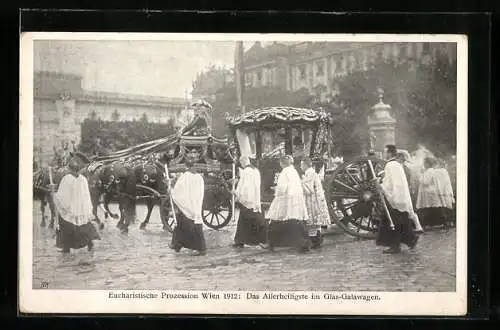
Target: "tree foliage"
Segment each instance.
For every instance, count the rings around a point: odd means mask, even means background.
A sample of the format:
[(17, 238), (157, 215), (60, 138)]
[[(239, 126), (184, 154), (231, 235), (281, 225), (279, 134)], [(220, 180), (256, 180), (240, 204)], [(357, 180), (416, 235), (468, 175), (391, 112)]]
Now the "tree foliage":
[(89, 118), (85, 119), (81, 126), (81, 142), (79, 148), (80, 151), (89, 155), (106, 154), (106, 153), (126, 148), (142, 143), (167, 136), (175, 133), (174, 124), (174, 119), (171, 118), (167, 123), (156, 123), (148, 122), (146, 117), (138, 121), (103, 121), (99, 119), (95, 119)]
[(432, 150), (439, 154), (446, 154), (453, 153), (456, 148), (456, 61), (449, 61), (447, 54), (437, 50), (435, 56), (427, 63), (416, 64), (406, 61), (398, 62), (380, 60), (372, 68), (366, 71), (357, 71), (341, 78), (336, 81), (339, 91), (335, 101), (347, 112), (350, 119), (346, 125), (351, 125), (348, 130), (353, 133), (348, 136), (349, 141), (358, 140), (357, 144), (361, 145), (367, 141), (366, 119), (370, 109), (377, 101), (377, 89), (381, 87), (384, 91), (384, 102), (392, 106), (392, 114), (397, 120), (397, 136), (401, 137), (404, 147), (412, 149), (419, 143), (430, 146)]
[[(247, 111), (262, 107), (275, 106), (285, 106), (306, 107), (311, 101), (311, 94), (305, 89), (295, 92), (291, 92), (283, 88), (266, 86), (267, 87), (246, 88), (243, 99), (243, 103)], [(235, 114), (240, 111), (237, 105), (236, 89), (234, 84), (230, 84), (218, 91), (215, 101), (212, 104), (214, 111), (213, 115), (214, 131), (216, 135), (222, 136), (228, 132), (228, 129), (225, 120), (225, 113)]]

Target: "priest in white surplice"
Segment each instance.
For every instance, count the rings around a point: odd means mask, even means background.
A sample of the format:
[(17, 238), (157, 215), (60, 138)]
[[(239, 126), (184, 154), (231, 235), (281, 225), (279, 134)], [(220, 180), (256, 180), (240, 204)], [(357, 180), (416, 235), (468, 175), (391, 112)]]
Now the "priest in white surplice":
[(236, 233), (234, 239), (234, 247), (241, 248), (245, 245), (252, 245), (265, 244), (267, 240), (267, 226), (261, 212), (261, 176), (259, 170), (251, 164), (248, 156), (242, 155), (240, 159), (239, 181), (234, 192), (236, 203), (236, 207), (240, 210), (239, 215)]
[[(54, 204), (58, 213), (58, 229), (56, 232), (56, 246), (61, 248), (66, 258), (69, 254), (71, 249), (79, 249), (87, 246), (89, 251), (93, 251), (93, 240), (100, 240), (100, 236), (91, 221), (94, 218), (92, 210), (92, 205), (87, 178), (78, 172), (85, 166), (85, 157), (77, 152), (69, 161), (68, 166), (70, 172), (63, 177), (56, 192), (53, 197)], [(56, 187), (51, 187), (54, 191)]]
[(204, 194), (204, 183), (203, 176), (193, 170), (194, 157), (189, 155), (186, 163), (188, 170), (181, 175), (176, 182), (175, 186), (171, 191), (171, 195), (174, 203), (177, 208), (176, 216), (177, 224), (174, 230), (171, 243), (169, 247), (177, 252), (181, 251), (181, 247), (197, 251), (197, 255), (206, 255), (206, 249), (205, 240), (203, 232), (202, 209)]
[(425, 170), (420, 181), (420, 185), (418, 193), (417, 204), (416, 205), (424, 226), (431, 226), (440, 225), (447, 227), (451, 218), (454, 202), (454, 194), (449, 175), (446, 169), (439, 165), (435, 159), (431, 157), (425, 157), (424, 162)]
[(385, 156), (387, 160), (384, 171), (384, 176), (383, 181), (380, 186), (383, 192), (390, 215), (394, 224), (394, 229), (390, 229), (388, 218), (384, 217), (379, 225), (379, 230), (376, 244), (389, 247), (384, 253), (399, 253), (401, 250), (401, 243), (406, 244), (409, 248), (413, 249), (418, 241), (418, 237), (413, 230), (414, 225), (409, 216), (414, 212), (407, 180), (403, 167), (397, 160), (397, 148), (393, 145), (387, 145), (385, 149)]
[(291, 246), (296, 247), (299, 251), (304, 252), (309, 250), (311, 246), (311, 241), (308, 234), (307, 224), (308, 216), (300, 177), (293, 164), (293, 158), (288, 155), (281, 158), (280, 163), (282, 170), (279, 175), (277, 185), (275, 188), (275, 196), (271, 204), (266, 217), (271, 220), (269, 225), (268, 238), (268, 244), (270, 249), (281, 246)]
[(312, 227), (311, 232), (315, 227), (317, 232), (316, 238), (312, 238), (313, 244), (312, 248), (318, 248), (321, 244), (323, 231), (326, 230), (330, 222), (329, 212), (320, 176), (315, 170), (311, 159), (307, 157), (301, 160), (301, 168), (304, 172), (302, 179), (302, 183), (307, 211), (309, 218), (309, 223)]

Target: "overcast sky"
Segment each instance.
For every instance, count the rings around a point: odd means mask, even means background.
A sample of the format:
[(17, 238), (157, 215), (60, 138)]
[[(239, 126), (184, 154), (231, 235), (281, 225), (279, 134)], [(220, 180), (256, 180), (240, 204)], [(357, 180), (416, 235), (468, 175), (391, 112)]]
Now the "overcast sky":
[[(213, 64), (230, 67), (234, 66), (234, 55), (235, 43), (222, 41), (66, 41), (35, 41), (34, 70), (52, 71), (79, 74), (83, 76), (83, 88), (89, 90), (172, 97), (184, 97), (186, 88), (190, 94), (192, 83), (198, 72)], [(249, 48), (254, 42), (245, 42), (245, 49)]]

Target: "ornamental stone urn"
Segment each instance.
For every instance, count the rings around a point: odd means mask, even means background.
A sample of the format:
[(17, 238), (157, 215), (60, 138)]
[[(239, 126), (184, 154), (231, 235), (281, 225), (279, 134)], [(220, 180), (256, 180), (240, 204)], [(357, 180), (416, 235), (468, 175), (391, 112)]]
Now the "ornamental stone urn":
[(383, 100), (384, 92), (380, 87), (377, 91), (378, 93), (378, 103), (376, 104), (370, 109), (368, 117), (368, 124), (370, 140), (370, 149), (380, 156), (383, 152), (386, 145), (391, 144), (395, 144), (395, 129), (396, 121), (391, 114), (391, 105), (385, 104)]

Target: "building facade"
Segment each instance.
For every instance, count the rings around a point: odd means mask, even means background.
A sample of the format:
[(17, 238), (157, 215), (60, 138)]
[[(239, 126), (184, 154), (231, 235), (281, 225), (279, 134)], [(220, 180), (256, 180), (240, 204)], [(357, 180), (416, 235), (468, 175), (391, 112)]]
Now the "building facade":
[[(390, 43), (309, 42), (293, 43), (283, 43), (275, 42), (265, 47), (258, 41), (244, 53), (245, 88), (270, 86), (282, 88), (291, 91), (306, 90), (310, 93), (321, 96), (332, 95), (338, 93), (335, 80), (357, 70), (366, 70), (373, 66), (380, 59), (398, 62), (407, 61), (411, 64), (430, 62), (438, 49), (445, 51), (451, 62), (456, 60), (456, 46), (451, 43), (396, 42)], [(204, 99), (208, 101), (214, 100), (218, 90), (234, 82), (234, 70), (212, 68), (198, 75), (193, 83), (192, 97)]]
[(234, 83), (234, 70), (225, 68), (211, 67), (209, 69), (203, 72), (199, 73), (192, 84), (192, 88), (191, 97), (196, 100), (197, 99), (202, 99), (210, 102), (215, 100), (217, 92), (224, 87), (230, 84)]
[(82, 88), (82, 77), (77, 75), (48, 72), (35, 72), (34, 81), (34, 157), (39, 164), (46, 165), (52, 158), (54, 154), (54, 147), (59, 148), (63, 142), (78, 145), (81, 137), (81, 123), (87, 118), (98, 118), (109, 121), (126, 121), (139, 120), (145, 116), (151, 122), (165, 123), (172, 119), (178, 124), (183, 112), (188, 106), (187, 100), (183, 98), (154, 97), (115, 93), (87, 91)]
[(335, 84), (336, 78), (347, 75), (356, 70), (366, 70), (375, 64), (378, 59), (391, 60), (396, 62), (407, 61), (411, 64), (428, 62), (435, 54), (438, 49), (444, 50), (449, 56), (450, 61), (454, 61), (456, 57), (456, 46), (452, 44), (415, 42), (411, 43), (400, 42), (388, 43), (358, 43), (336, 42), (304, 42), (288, 45), (276, 42), (264, 48), (260, 42), (256, 42), (244, 55), (245, 79), (246, 86), (251, 87), (273, 86), (285, 88), (290, 91), (295, 91), (306, 88), (310, 93), (331, 94), (337, 92)]

